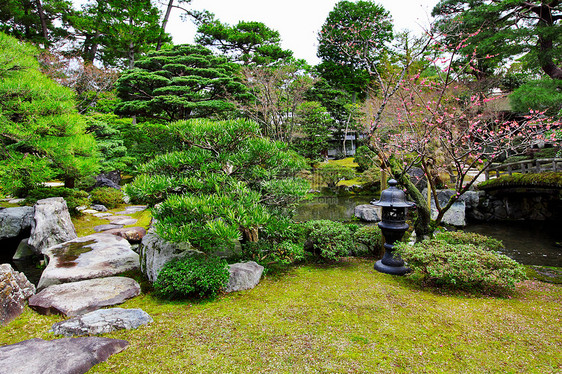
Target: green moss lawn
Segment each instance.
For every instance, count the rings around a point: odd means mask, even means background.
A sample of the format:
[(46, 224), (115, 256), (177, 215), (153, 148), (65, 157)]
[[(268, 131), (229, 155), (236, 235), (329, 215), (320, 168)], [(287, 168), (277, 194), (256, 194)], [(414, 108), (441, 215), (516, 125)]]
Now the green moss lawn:
[[(154, 323), (135, 330), (115, 332), (103, 336), (128, 340), (131, 344), (126, 350), (92, 369), (91, 373), (424, 373), (562, 373), (562, 286), (526, 280), (511, 297), (499, 298), (461, 294), (449, 294), (418, 288), (404, 279), (378, 273), (373, 270), (371, 261), (350, 258), (331, 266), (309, 265), (293, 268), (281, 275), (267, 275), (255, 289), (222, 296), (215, 301), (202, 303), (161, 301), (148, 292), (121, 305), (126, 308), (142, 308), (154, 318)], [(41, 316), (26, 308), (25, 313), (7, 326), (0, 327), (0, 343), (9, 344), (36, 337), (47, 339), (55, 338), (47, 331), (54, 322), (62, 320), (61, 316)]]

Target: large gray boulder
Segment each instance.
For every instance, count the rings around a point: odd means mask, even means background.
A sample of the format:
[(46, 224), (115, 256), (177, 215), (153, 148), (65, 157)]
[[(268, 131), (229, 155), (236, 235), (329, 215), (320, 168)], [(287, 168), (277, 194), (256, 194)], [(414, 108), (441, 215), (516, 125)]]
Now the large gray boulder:
[(28, 233), (31, 228), (34, 214), (34, 207), (17, 207), (0, 209), (0, 240), (19, 237), (27, 231)]
[[(465, 201), (459, 200), (454, 203), (445, 213), (443, 217), (441, 223), (458, 227), (464, 227), (466, 224), (466, 206)], [(438, 213), (436, 208), (432, 200), (431, 213), (431, 218), (434, 219), (437, 217)]]
[(75, 316), (89, 312), (108, 306), (119, 304), (130, 298), (140, 295), (140, 286), (136, 281), (130, 278), (122, 277), (108, 277), (81, 281), (56, 285), (51, 286), (30, 297), (28, 302), (30, 307), (39, 313), (47, 315), (54, 314), (61, 314), (67, 316)]
[(140, 309), (109, 308), (111, 309), (101, 309), (63, 321), (55, 323), (51, 328), (55, 335), (62, 335), (66, 337), (101, 334), (108, 333), (118, 330), (129, 329), (135, 329), (143, 325), (153, 322), (153, 319), (145, 312)]
[(8, 264), (0, 264), (0, 325), (9, 323), (23, 312), (26, 300), (34, 294), (35, 294), (35, 286), (27, 280), (24, 274), (16, 271)]
[(143, 238), (139, 247), (140, 261), (141, 270), (151, 282), (155, 282), (160, 271), (166, 263), (175, 258), (186, 256), (187, 254), (196, 253), (196, 251), (187, 243), (175, 243), (167, 242), (151, 230), (146, 234)]
[(356, 217), (364, 221), (371, 222), (378, 222), (381, 220), (380, 215), (380, 208), (370, 204), (362, 204), (364, 205), (359, 205), (355, 207), (354, 213)]
[(88, 372), (94, 365), (106, 361), (111, 355), (121, 352), (130, 344), (124, 340), (95, 337), (83, 337), (81, 338), (65, 338), (47, 341), (37, 338), (10, 345), (0, 346), (0, 374), (80, 374)]
[(226, 293), (232, 292), (251, 289), (255, 287), (259, 282), (263, 273), (264, 267), (253, 261), (243, 263), (237, 263), (229, 265), (230, 278), (225, 290)]
[(104, 277), (121, 274), (122, 272), (139, 269), (139, 256), (132, 250), (129, 242), (122, 238), (111, 234), (98, 233), (72, 240), (49, 248), (44, 251), (49, 258), (49, 262), (38, 283), (38, 289), (42, 289), (51, 285)]
[(37, 201), (35, 206), (34, 219), (32, 226), (30, 238), (28, 241), (29, 245), (34, 249), (37, 254), (42, 254), (44, 250), (55, 245), (75, 239), (77, 235), (69, 213), (67, 205), (65, 201), (62, 197), (54, 197)]

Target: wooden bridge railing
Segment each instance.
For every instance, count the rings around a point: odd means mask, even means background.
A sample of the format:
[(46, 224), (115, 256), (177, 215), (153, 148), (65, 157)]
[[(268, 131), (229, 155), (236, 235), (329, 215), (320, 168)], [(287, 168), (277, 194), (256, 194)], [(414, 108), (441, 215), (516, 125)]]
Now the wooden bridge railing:
[(491, 166), (485, 173), (486, 180), (504, 175), (511, 175), (514, 173), (537, 173), (549, 171), (557, 172), (558, 171), (562, 171), (562, 158), (550, 158), (546, 159), (539, 159), (525, 160), (517, 162), (495, 165), (497, 166)]

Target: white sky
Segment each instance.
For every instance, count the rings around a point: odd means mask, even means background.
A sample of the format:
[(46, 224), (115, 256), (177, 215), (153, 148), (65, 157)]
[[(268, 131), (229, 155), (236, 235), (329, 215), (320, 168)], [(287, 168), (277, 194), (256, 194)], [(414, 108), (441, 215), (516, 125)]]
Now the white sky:
[[(293, 50), (295, 58), (305, 58), (312, 66), (320, 62), (316, 56), (317, 44), (317, 35), (322, 25), (338, 0), (192, 0), (190, 8), (197, 10), (205, 9), (215, 14), (221, 22), (234, 25), (241, 21), (255, 21), (262, 22), (269, 27), (280, 32), (283, 48)], [(437, 4), (438, 0), (379, 0), (375, 1), (391, 13), (396, 31), (406, 29), (418, 34), (429, 25), (431, 10)], [(196, 32), (196, 28), (191, 21), (181, 22), (178, 9), (172, 14), (166, 30), (172, 35), (174, 44), (192, 43)]]

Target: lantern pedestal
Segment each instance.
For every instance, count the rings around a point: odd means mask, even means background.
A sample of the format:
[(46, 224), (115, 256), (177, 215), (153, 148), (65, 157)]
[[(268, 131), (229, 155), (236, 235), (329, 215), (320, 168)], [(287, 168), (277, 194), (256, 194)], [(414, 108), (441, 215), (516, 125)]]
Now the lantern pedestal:
[(405, 222), (407, 208), (412, 208), (414, 204), (406, 201), (404, 192), (396, 188), (397, 181), (392, 179), (388, 183), (390, 187), (381, 192), (381, 196), (380, 200), (372, 202), (373, 205), (382, 207), (382, 221), (378, 223), (385, 238), (385, 245), (384, 243), (385, 253), (383, 258), (375, 263), (374, 269), (383, 273), (395, 275), (403, 275), (411, 271), (405, 265), (403, 260), (399, 256), (394, 253), (394, 243), (400, 240), (409, 227)]

